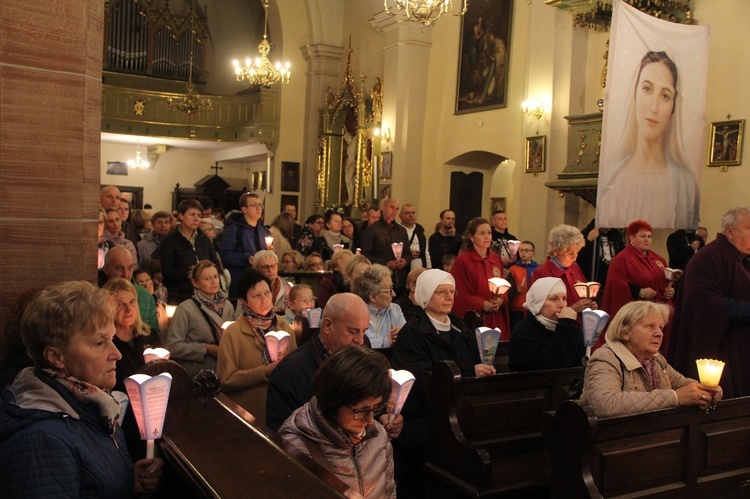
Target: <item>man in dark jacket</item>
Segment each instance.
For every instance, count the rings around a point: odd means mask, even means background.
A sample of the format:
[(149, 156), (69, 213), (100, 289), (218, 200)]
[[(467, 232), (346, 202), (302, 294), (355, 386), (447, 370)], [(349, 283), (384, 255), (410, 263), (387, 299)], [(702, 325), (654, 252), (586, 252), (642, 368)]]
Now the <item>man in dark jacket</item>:
[(158, 253), (162, 268), (163, 284), (168, 288), (169, 304), (178, 304), (192, 296), (194, 291), (193, 286), (188, 276), (191, 268), (201, 260), (207, 259), (218, 265), (218, 260), (211, 240), (198, 228), (202, 214), (202, 207), (196, 199), (185, 199), (178, 206), (180, 225), (161, 241)]
[(685, 270), (688, 262), (705, 243), (692, 229), (680, 229), (670, 234), (667, 239), (667, 249), (669, 256), (669, 268)]
[(229, 291), (229, 297), (238, 298), (237, 284), (243, 271), (249, 267), (256, 252), (260, 250), (273, 250), (273, 245), (267, 246), (265, 239), (269, 234), (261, 222), (261, 218), (263, 211), (263, 205), (259, 196), (255, 193), (243, 193), (239, 201), (241, 213), (233, 212), (228, 215), (225, 224), (219, 251), (223, 265), (230, 272), (231, 280)]
[(517, 260), (517, 255), (511, 251), (508, 243), (512, 240), (517, 240), (516, 236), (509, 233), (508, 228), (507, 214), (503, 210), (498, 210), (493, 213), (490, 221), (492, 229), (492, 244), (491, 249), (501, 257), (505, 268), (509, 267)]
[[(362, 299), (352, 293), (342, 293), (333, 296), (326, 305), (321, 322), (320, 333), (285, 357), (271, 373), (268, 382), (266, 413), (266, 424), (276, 431), (294, 411), (309, 401), (313, 397), (312, 378), (324, 360), (337, 351), (349, 345), (365, 346), (365, 333), (368, 329), (370, 316), (369, 311)], [(400, 415), (392, 422), (384, 425), (391, 438), (396, 438), (400, 433), (404, 421)]]
[[(380, 220), (368, 226), (362, 238), (361, 245), (361, 254), (368, 258), (371, 262), (384, 265), (393, 271), (393, 286), (397, 296), (402, 296), (405, 291), (405, 284), (409, 270), (409, 262), (411, 258), (411, 253), (409, 249), (409, 240), (406, 229), (394, 221), (399, 211), (399, 202), (394, 199), (386, 199), (381, 206), (382, 215)], [(403, 243), (401, 258), (396, 258), (393, 247), (393, 243)]]

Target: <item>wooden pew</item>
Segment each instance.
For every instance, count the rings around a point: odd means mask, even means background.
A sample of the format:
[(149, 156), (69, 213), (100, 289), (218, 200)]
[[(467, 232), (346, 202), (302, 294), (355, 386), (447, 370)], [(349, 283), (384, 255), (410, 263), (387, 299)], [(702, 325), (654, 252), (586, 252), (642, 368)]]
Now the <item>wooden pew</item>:
[(569, 386), (583, 375), (583, 368), (500, 374), (479, 378), (462, 378), (458, 366), (449, 360), (436, 364), (431, 374), (425, 378), (426, 391), (430, 396), (429, 435), (429, 459), (426, 466), (428, 498), (483, 497), (549, 497), (550, 468), (548, 455), (541, 431), (541, 418), (545, 412), (555, 408), (565, 399)]
[(743, 497), (748, 491), (746, 482), (750, 477), (750, 397), (720, 401), (718, 406), (707, 413), (695, 407), (681, 407), (626, 416), (598, 419), (590, 407), (574, 401), (565, 402), (553, 413), (545, 414), (543, 425), (552, 461), (552, 498), (696, 498)]
[(159, 496), (189, 498), (245, 498), (249, 497), (280, 498), (314, 497), (327, 498), (361, 497), (328, 471), (304, 455), (298, 454), (293, 457), (283, 449), (280, 438), (269, 428), (255, 423), (253, 416), (244, 410), (223, 394), (217, 397), (193, 393), (193, 384), (183, 368), (172, 361), (156, 361), (145, 365), (141, 372), (151, 375), (169, 371), (173, 378), (163, 438), (159, 441), (161, 453), (167, 464)]

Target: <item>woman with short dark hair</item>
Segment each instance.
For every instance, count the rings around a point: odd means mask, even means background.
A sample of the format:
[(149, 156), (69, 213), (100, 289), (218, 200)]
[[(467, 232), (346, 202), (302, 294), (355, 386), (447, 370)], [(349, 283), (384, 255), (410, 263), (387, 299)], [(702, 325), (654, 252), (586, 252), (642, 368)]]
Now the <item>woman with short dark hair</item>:
[[(254, 268), (249, 268), (241, 275), (237, 287), (242, 315), (226, 329), (219, 346), (217, 372), (223, 390), (242, 407), (255, 416), (256, 421), (265, 425), (268, 378), (284, 356), (296, 348), (296, 339), (290, 326), (283, 317), (278, 316), (274, 313), (272, 288), (268, 277)], [(278, 359), (272, 360), (265, 336), (269, 331), (285, 331), (291, 335), (288, 348), (280, 352)], [(269, 252), (275, 259), (275, 253)]]
[(393, 451), (385, 430), (381, 424), (373, 424), (380, 413), (386, 412), (391, 390), (391, 384), (388, 361), (380, 354), (368, 349), (357, 346), (348, 346), (338, 351), (323, 363), (313, 378), (314, 397), (290, 416), (278, 431), (287, 446), (310, 457), (324, 467), (330, 470), (347, 485), (367, 498), (396, 498), (394, 477)]

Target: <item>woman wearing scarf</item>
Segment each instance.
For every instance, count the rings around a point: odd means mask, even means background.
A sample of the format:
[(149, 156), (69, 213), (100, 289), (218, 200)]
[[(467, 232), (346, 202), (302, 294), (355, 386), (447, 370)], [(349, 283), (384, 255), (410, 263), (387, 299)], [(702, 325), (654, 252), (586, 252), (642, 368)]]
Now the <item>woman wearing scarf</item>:
[(582, 329), (576, 321), (577, 314), (572, 308), (567, 306), (567, 293), (564, 282), (560, 278), (545, 277), (536, 280), (528, 291), (524, 307), (530, 312), (513, 330), (509, 344), (509, 367), (511, 371), (526, 371), (563, 368), (580, 366), (585, 352)]
[(351, 249), (352, 242), (350, 238), (341, 233), (343, 223), (343, 219), (339, 213), (332, 210), (327, 210), (324, 216), (325, 229), (321, 230), (320, 234), (313, 243), (312, 251), (320, 253), (325, 261), (330, 260), (335, 251), (333, 246), (338, 245), (344, 246), (342, 249)]
[[(242, 275), (238, 283), (239, 299), (242, 315), (238, 320), (227, 328), (220, 344), (219, 349), (217, 372), (222, 388), (231, 398), (255, 417), (257, 422), (265, 424), (268, 377), (285, 355), (296, 348), (296, 339), (289, 324), (285, 320), (274, 313), (271, 284), (268, 278), (255, 269), (248, 269)], [(280, 353), (276, 362), (271, 359), (264, 335), (270, 331), (283, 331), (290, 333), (290, 342), (288, 348)]]
[[(495, 374), (495, 367), (481, 363), (475, 334), (459, 319), (451, 313), (454, 303), (456, 289), (454, 277), (443, 270), (431, 269), (425, 271), (416, 280), (415, 301), (423, 310), (417, 318), (409, 321), (401, 330), (397, 341), (394, 345), (391, 363), (395, 369), (404, 369), (409, 371), (417, 378), (402, 411), (404, 419), (404, 430), (394, 444), (405, 457), (408, 465), (403, 477), (407, 482), (403, 495), (407, 497), (422, 497), (424, 489), (424, 473), (421, 468), (427, 458), (428, 432), (428, 406), (426, 394), (422, 390), (424, 371), (430, 371), (439, 360), (451, 360), (457, 364), (463, 376), (471, 377)], [(403, 491), (400, 483), (399, 494)]]
[(203, 369), (216, 370), (216, 359), (218, 355), (218, 347), (222, 334), (221, 324), (235, 319), (234, 309), (225, 294), (221, 291), (218, 270), (214, 263), (208, 260), (202, 260), (191, 269), (190, 277), (194, 290), (193, 296), (180, 304), (174, 313), (166, 339), (166, 347), (170, 352), (170, 359), (180, 363), (192, 378)]
[(21, 371), (11, 386), (3, 392), (0, 402), (0, 479), (3, 497), (87, 497), (126, 498), (157, 491), (164, 462), (160, 459), (143, 459), (133, 463), (119, 426), (119, 403), (109, 394), (116, 382), (115, 365), (122, 357), (113, 342), (115, 307), (111, 294), (84, 281), (59, 283), (37, 293), (27, 307), (20, 326), (22, 338), (35, 365)]

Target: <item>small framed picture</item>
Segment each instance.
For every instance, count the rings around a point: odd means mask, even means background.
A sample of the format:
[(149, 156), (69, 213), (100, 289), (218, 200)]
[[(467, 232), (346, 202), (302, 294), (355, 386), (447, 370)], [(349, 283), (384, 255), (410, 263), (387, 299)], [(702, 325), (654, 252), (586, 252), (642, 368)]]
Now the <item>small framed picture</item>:
[(741, 158), (744, 123), (744, 119), (738, 120), (715, 122), (710, 123), (710, 140), (708, 150), (709, 152), (707, 165), (711, 167), (722, 166), (737, 166), (741, 164)]
[(121, 175), (128, 176), (128, 166), (125, 162), (117, 161), (108, 161), (107, 164), (106, 174), (113, 175)]
[(526, 137), (525, 158), (525, 173), (538, 173), (546, 171), (546, 136)]
[(382, 161), (380, 167), (380, 178), (385, 179), (391, 179), (392, 173), (392, 162), (393, 152), (383, 152), (382, 155)]
[(494, 213), (498, 211), (506, 211), (506, 197), (491, 197), (491, 213)]
[(288, 191), (299, 192), (300, 163), (296, 162), (282, 162), (282, 176), (281, 191)]
[(378, 205), (384, 201), (391, 198), (391, 185), (385, 184), (380, 184), (379, 186)]

